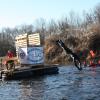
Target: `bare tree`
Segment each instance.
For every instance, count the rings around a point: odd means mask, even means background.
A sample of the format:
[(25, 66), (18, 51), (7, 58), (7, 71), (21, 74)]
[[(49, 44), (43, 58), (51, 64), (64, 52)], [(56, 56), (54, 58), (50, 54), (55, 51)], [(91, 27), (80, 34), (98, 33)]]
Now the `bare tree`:
[(58, 33), (58, 26), (54, 20), (52, 19), (49, 23), (48, 27), (48, 31), (49, 35), (53, 35)]
[(96, 22), (99, 22), (100, 24), (100, 3), (95, 7), (94, 11)]
[(67, 17), (58, 22), (58, 25), (60, 32), (64, 34), (65, 32), (66, 34), (66, 30), (70, 28), (69, 21), (68, 23), (68, 18)]

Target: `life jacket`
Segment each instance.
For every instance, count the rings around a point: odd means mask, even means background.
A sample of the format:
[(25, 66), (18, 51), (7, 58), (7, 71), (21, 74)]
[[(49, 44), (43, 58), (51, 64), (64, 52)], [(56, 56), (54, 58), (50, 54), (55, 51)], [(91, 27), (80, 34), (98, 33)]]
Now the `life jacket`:
[(90, 50), (91, 57), (94, 58), (95, 56), (95, 52), (94, 54), (93, 50)]
[(14, 54), (12, 52), (8, 52), (7, 55), (8, 58), (10, 58), (14, 57)]

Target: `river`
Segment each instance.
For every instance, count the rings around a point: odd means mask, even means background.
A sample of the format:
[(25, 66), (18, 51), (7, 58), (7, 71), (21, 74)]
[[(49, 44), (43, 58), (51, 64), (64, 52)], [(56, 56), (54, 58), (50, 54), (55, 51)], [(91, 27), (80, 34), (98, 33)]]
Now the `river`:
[(82, 71), (78, 71), (75, 67), (71, 66), (63, 66), (59, 68), (59, 72), (58, 74), (48, 75), (41, 76), (28, 79), (19, 80), (1, 81), (0, 82), (0, 100), (100, 100), (100, 67), (92, 68), (91, 67), (83, 68), (83, 70)]

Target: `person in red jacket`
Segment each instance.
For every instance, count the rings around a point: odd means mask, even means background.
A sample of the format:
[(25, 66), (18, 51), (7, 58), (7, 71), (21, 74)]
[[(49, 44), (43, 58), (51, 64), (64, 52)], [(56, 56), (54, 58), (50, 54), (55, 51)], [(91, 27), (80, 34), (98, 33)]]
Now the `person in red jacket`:
[[(10, 50), (8, 50), (7, 55), (6, 55), (8, 59), (7, 62), (6, 63), (7, 71), (9, 68), (10, 70), (12, 66), (11, 65), (14, 64), (14, 60), (10, 60), (9, 58), (15, 57), (14, 56), (14, 55), (12, 51)], [(9, 66), (10, 63), (10, 67)]]
[(91, 58), (94, 58), (95, 56), (95, 54), (93, 50), (90, 50)]
[(8, 50), (7, 55), (8, 58), (10, 58), (14, 57), (14, 55), (12, 51), (10, 50)]
[(97, 66), (95, 64), (95, 57), (96, 55), (94, 51), (92, 50), (90, 50), (90, 57), (91, 57), (90, 61), (90, 65), (93, 67)]

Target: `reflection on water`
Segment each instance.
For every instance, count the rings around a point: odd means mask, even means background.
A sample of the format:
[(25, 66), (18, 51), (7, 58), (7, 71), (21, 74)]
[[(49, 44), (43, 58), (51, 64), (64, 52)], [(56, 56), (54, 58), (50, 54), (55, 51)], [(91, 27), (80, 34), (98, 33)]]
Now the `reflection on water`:
[(80, 72), (76, 68), (72, 67), (63, 67), (59, 69), (59, 74), (49, 75), (42, 76), (33, 78), (33, 79), (20, 80), (14, 81), (1, 81), (0, 84), (0, 100), (99, 100), (100, 94), (100, 67), (94, 68), (96, 69), (88, 68), (84, 68), (84, 70)]
[(29, 80), (25, 80), (21, 81), (20, 86), (20, 100), (38, 100), (36, 99), (41, 100), (42, 95), (43, 95), (44, 88), (42, 87), (44, 87), (43, 84), (44, 86), (42, 78), (38, 78), (38, 79)]
[(30, 85), (30, 84), (27, 83), (27, 81), (22, 81), (21, 84), (23, 85), (20, 85), (21, 90), (20, 91), (20, 99), (23, 99), (31, 97), (32, 93), (32, 89)]

